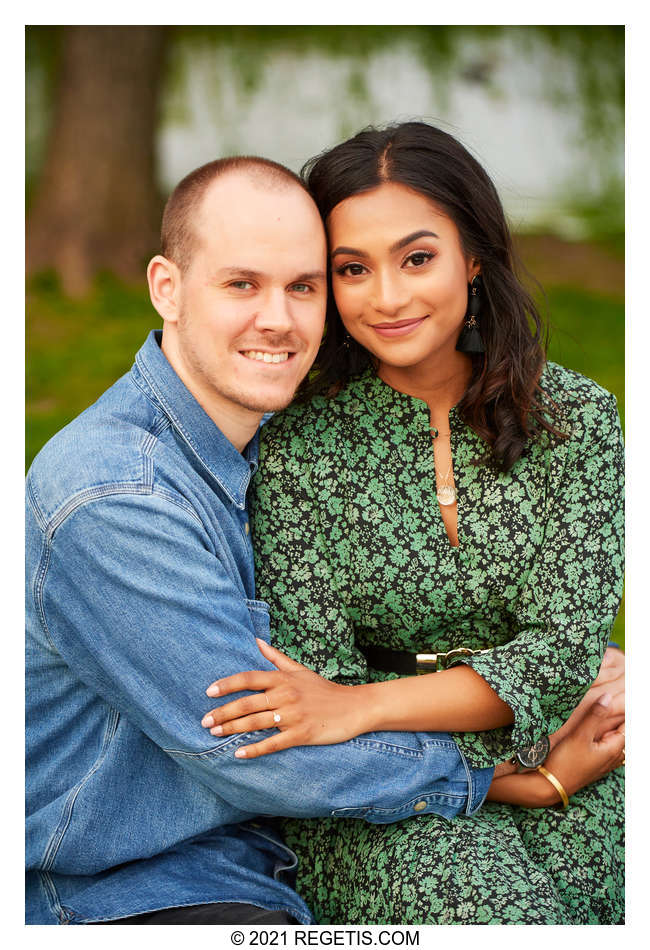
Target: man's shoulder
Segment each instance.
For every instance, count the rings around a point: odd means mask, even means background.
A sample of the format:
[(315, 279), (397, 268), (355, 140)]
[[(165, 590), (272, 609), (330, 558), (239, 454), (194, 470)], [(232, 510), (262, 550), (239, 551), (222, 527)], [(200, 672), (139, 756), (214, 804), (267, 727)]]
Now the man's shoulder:
[(147, 467), (143, 462), (144, 456), (150, 452), (155, 442), (153, 435), (160, 412), (134, 385), (128, 373), (106, 391), (97, 401), (52, 437), (39, 452), (32, 463), (27, 478), (29, 497), (38, 510), (41, 520), (47, 523), (76, 499), (83, 495), (90, 497), (121, 490), (141, 491), (148, 476)]

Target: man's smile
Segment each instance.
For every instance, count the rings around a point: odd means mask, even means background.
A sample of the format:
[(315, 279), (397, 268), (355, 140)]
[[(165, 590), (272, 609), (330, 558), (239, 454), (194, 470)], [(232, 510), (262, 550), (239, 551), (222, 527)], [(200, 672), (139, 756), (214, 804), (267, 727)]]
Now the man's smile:
[(287, 361), (296, 354), (286, 351), (274, 352), (263, 350), (248, 350), (246, 351), (239, 351), (241, 355), (250, 360), (257, 361), (262, 361), (265, 363), (282, 363)]

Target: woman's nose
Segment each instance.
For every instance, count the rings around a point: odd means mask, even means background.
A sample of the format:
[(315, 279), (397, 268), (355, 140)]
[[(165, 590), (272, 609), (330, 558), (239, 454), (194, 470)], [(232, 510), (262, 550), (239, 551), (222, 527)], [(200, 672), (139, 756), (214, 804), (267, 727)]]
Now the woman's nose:
[(376, 280), (369, 301), (370, 305), (377, 311), (390, 316), (397, 315), (410, 301), (411, 295), (400, 274), (383, 273), (376, 276)]

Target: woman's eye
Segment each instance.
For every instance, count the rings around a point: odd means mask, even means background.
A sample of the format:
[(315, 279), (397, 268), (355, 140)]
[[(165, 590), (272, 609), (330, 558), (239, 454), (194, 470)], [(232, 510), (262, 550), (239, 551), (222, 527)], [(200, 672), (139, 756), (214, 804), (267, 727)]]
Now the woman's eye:
[(420, 267), (429, 262), (434, 256), (432, 252), (419, 251), (413, 253), (407, 257), (404, 263), (405, 266)]
[(360, 276), (365, 272), (365, 268), (362, 264), (356, 263), (348, 263), (336, 269), (336, 273), (340, 276), (349, 276), (353, 277)]

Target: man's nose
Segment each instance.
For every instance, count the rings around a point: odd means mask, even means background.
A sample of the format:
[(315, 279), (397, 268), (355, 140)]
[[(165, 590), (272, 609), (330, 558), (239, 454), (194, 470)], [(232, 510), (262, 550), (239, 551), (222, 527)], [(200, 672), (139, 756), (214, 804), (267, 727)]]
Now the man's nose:
[(255, 317), (255, 329), (284, 333), (291, 331), (294, 327), (294, 321), (291, 309), (291, 303), (283, 288), (269, 291)]
[(374, 309), (389, 316), (395, 316), (408, 304), (411, 298), (411, 294), (402, 277), (399, 273), (384, 271), (376, 274), (369, 302)]

